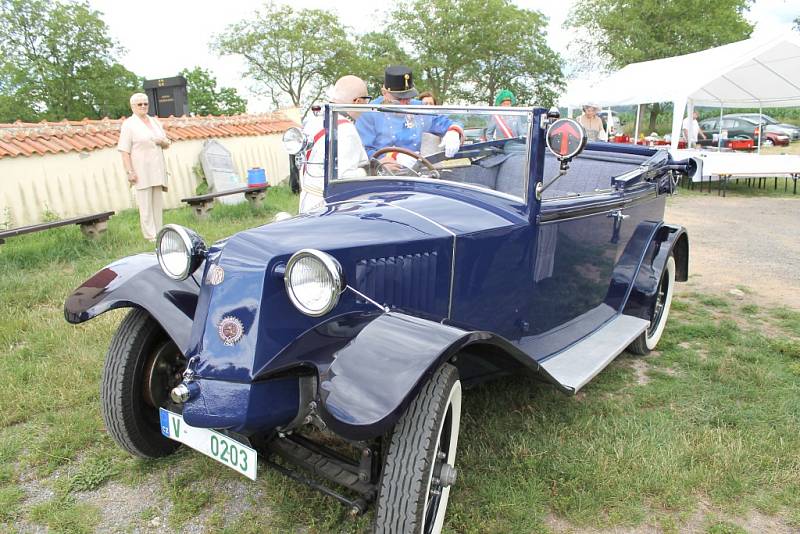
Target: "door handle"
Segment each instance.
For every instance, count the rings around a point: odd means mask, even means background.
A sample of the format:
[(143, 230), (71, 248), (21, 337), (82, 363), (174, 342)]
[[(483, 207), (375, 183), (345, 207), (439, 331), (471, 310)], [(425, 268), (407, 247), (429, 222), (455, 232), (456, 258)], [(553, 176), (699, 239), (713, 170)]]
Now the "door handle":
[(607, 217), (611, 217), (615, 218), (618, 222), (621, 222), (626, 219), (630, 217), (630, 215), (622, 213), (622, 210), (618, 209), (619, 210), (614, 210), (607, 215)]

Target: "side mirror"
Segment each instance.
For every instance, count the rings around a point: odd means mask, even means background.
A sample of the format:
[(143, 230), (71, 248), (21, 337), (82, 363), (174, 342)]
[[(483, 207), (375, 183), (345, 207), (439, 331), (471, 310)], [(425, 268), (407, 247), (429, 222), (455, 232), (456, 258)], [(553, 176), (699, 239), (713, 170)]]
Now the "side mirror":
[(541, 200), (543, 192), (562, 176), (566, 174), (571, 160), (585, 149), (587, 141), (587, 135), (583, 127), (576, 121), (572, 119), (559, 119), (554, 122), (548, 127), (546, 135), (546, 144), (548, 148), (560, 161), (560, 171), (558, 175), (546, 185), (542, 182), (536, 184), (536, 196), (537, 200)]

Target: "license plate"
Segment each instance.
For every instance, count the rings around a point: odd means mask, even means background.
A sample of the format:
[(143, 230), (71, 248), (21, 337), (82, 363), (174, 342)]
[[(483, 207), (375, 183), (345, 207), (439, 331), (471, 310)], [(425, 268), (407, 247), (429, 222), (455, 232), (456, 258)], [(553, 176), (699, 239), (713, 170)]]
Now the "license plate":
[(160, 408), (160, 419), (161, 431), (164, 436), (184, 444), (202, 453), (251, 479), (256, 481), (257, 454), (255, 450), (225, 435), (210, 429), (193, 427), (185, 423), (181, 415)]

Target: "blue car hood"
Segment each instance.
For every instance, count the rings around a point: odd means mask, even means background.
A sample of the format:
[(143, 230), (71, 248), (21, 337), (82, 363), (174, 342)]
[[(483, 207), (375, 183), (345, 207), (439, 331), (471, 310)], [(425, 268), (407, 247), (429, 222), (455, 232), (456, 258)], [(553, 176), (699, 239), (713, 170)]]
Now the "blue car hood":
[[(359, 311), (373, 312), (377, 307), (354, 291), (346, 290), (331, 313), (320, 319), (303, 315), (290, 303), (281, 270), (291, 256), (300, 249), (313, 248), (329, 253), (341, 263), (347, 285), (383, 305), (434, 318), (447, 317), (449, 303), (454, 239), (460, 234), (511, 224), (506, 218), (459, 200), (419, 193), (373, 195), (339, 203), (283, 221), (248, 230), (232, 236), (223, 246), (210, 251), (207, 269), (216, 264), (224, 270), (224, 281), (216, 285), (203, 283), (192, 335), (193, 353), (199, 355), (196, 371), (200, 377), (245, 382), (252, 380), (256, 371), (265, 369), (280, 352), (304, 332), (335, 316)], [(234, 318), (243, 325), (243, 336), (231, 346), (224, 343), (218, 330), (224, 318)]]

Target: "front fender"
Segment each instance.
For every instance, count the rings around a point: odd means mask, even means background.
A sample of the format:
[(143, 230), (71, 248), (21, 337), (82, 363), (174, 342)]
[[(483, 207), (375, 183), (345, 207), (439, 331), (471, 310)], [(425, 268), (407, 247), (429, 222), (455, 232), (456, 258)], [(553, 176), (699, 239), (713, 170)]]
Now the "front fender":
[[(138, 307), (147, 310), (164, 329), (185, 355), (189, 347), (190, 334), (199, 292), (198, 282), (192, 277), (180, 282), (168, 278), (161, 270), (154, 254), (140, 254), (122, 259), (107, 266), (99, 271), (75, 290), (65, 301), (64, 310), (66, 321), (76, 324), (86, 321), (109, 310), (124, 307)], [(196, 272), (203, 273), (203, 265)]]
[(435, 322), (396, 312), (388, 312), (371, 321), (352, 341), (336, 352), (331, 365), (320, 374), (319, 395), (321, 403), (320, 415), (329, 427), (338, 434), (351, 439), (365, 439), (380, 435), (390, 430), (416, 396), (419, 390), (442, 363), (454, 355), (465, 346), (486, 336), (479, 332), (470, 332)]
[(688, 235), (682, 226), (664, 224), (657, 229), (648, 247), (637, 272), (630, 294), (625, 306), (623, 313), (649, 320), (658, 285), (667, 262), (669, 256), (674, 254), (676, 265), (676, 281), (686, 281), (688, 277), (688, 262), (689, 252)]

